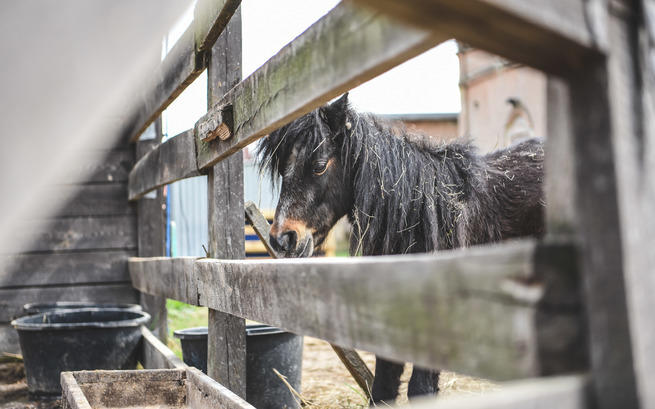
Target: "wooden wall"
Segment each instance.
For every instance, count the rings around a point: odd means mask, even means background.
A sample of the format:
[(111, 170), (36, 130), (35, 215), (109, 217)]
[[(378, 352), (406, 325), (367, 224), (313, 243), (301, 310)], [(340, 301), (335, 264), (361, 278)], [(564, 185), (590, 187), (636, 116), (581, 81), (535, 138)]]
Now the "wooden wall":
[[(11, 249), (0, 249), (0, 257), (10, 258), (4, 271), (0, 271), (0, 352), (19, 352), (17, 334), (9, 324), (12, 319), (22, 314), (22, 305), (31, 302), (77, 301), (120, 302), (138, 302), (137, 292), (132, 288), (127, 269), (127, 258), (137, 254), (136, 205), (127, 201), (127, 177), (135, 161), (134, 147), (122, 141), (115, 146), (80, 155), (72, 173), (50, 189), (52, 197), (60, 195), (72, 195), (55, 217), (49, 220), (49, 226), (32, 241), (31, 245), (20, 253), (11, 254)], [(87, 175), (83, 182), (79, 182), (79, 175)], [(29, 227), (34, 221), (25, 221), (25, 226)]]

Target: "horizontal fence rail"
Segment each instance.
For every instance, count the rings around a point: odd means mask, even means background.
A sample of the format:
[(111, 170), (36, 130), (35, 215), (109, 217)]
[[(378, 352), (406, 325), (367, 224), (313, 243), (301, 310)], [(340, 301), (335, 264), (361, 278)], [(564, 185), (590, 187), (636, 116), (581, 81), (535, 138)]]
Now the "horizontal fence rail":
[(362, 4), (419, 27), (441, 33), (447, 33), (461, 41), (500, 55), (517, 62), (525, 63), (553, 74), (565, 74), (586, 68), (590, 55), (602, 53), (607, 48), (601, 9), (584, 0), (472, 0), (462, 1), (440, 0), (415, 0), (405, 1), (383, 0), (354, 0)]
[(201, 175), (197, 167), (195, 140), (193, 130), (187, 130), (157, 146), (141, 158), (129, 174), (128, 195), (129, 200), (135, 200), (140, 198), (148, 192), (179, 180)]
[(155, 70), (150, 81), (145, 87), (135, 110), (124, 126), (123, 133), (129, 135), (129, 140), (133, 142), (137, 140), (139, 136), (170, 104), (189, 85), (198, 77), (207, 66), (207, 60), (206, 51), (221, 33), (240, 4), (241, 0), (199, 0), (194, 11), (195, 17), (193, 22), (181, 36), (161, 63)]
[(141, 291), (211, 308), (241, 317), (285, 328), (295, 333), (317, 337), (345, 347), (361, 348), (392, 359), (402, 360), (433, 368), (441, 367), (498, 380), (512, 379), (567, 372), (585, 368), (583, 329), (573, 247), (566, 245), (549, 245), (526, 241), (493, 246), (443, 252), (433, 255), (247, 261), (183, 258), (130, 258), (129, 268), (134, 287)]
[(230, 91), (196, 125), (196, 130), (203, 128), (216, 117), (216, 111), (224, 111), (230, 107), (232, 114), (231, 137), (224, 141), (217, 140), (209, 142), (198, 140), (198, 164), (200, 169), (207, 168), (277, 128), (308, 112), (344, 92), (370, 79), (448, 39), (448, 36), (433, 34), (407, 26), (381, 14), (367, 11), (348, 3), (341, 3), (285, 47), (260, 68)]
[[(130, 200), (136, 199), (151, 190), (184, 177), (196, 176), (196, 170), (203, 171), (262, 136), (304, 114), (346, 91), (429, 49), (448, 38), (404, 25), (384, 16), (345, 3), (339, 5), (284, 48), (250, 76), (231, 90), (206, 115), (199, 119), (194, 128), (197, 158), (196, 165), (191, 164), (188, 151), (177, 150), (184, 165), (158, 163), (153, 169), (142, 161), (153, 161), (152, 156), (164, 157), (174, 162), (178, 159), (157, 153), (144, 157), (136, 166), (130, 177), (129, 194)], [(160, 148), (170, 152), (187, 145), (189, 134), (180, 134), (186, 141)], [(169, 173), (175, 167), (176, 173)]]

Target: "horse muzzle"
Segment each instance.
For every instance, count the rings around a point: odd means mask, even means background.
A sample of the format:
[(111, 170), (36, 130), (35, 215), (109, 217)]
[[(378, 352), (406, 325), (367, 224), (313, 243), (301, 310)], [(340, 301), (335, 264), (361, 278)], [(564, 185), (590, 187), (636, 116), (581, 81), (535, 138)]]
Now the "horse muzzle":
[(293, 220), (280, 225), (274, 222), (270, 232), (270, 239), (271, 245), (275, 251), (287, 258), (295, 258), (308, 257), (312, 255), (314, 249), (312, 232), (303, 223)]

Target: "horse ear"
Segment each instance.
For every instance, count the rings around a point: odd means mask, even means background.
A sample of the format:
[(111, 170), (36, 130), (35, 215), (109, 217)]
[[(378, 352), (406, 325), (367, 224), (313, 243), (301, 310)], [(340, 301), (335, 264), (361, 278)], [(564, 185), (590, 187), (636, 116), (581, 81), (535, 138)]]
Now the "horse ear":
[(347, 125), (348, 93), (345, 94), (332, 103), (321, 108), (320, 109), (320, 114), (333, 132), (338, 133)]

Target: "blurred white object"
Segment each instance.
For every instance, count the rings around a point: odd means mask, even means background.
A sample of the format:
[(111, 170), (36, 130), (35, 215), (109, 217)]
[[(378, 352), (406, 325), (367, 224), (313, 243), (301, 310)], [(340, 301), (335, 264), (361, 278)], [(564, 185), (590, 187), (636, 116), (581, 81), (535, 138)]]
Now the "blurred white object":
[[(43, 220), (57, 210), (64, 198), (43, 197), (44, 186), (56, 184), (58, 179), (76, 159), (76, 151), (110, 146), (122, 137), (119, 132), (122, 119), (136, 101), (144, 82), (161, 52), (161, 41), (167, 30), (189, 5), (191, 1), (171, 0), (63, 0), (53, 1), (11, 0), (0, 3), (0, 253), (17, 252), (31, 235), (20, 220)], [(28, 223), (38, 229), (41, 223)]]

